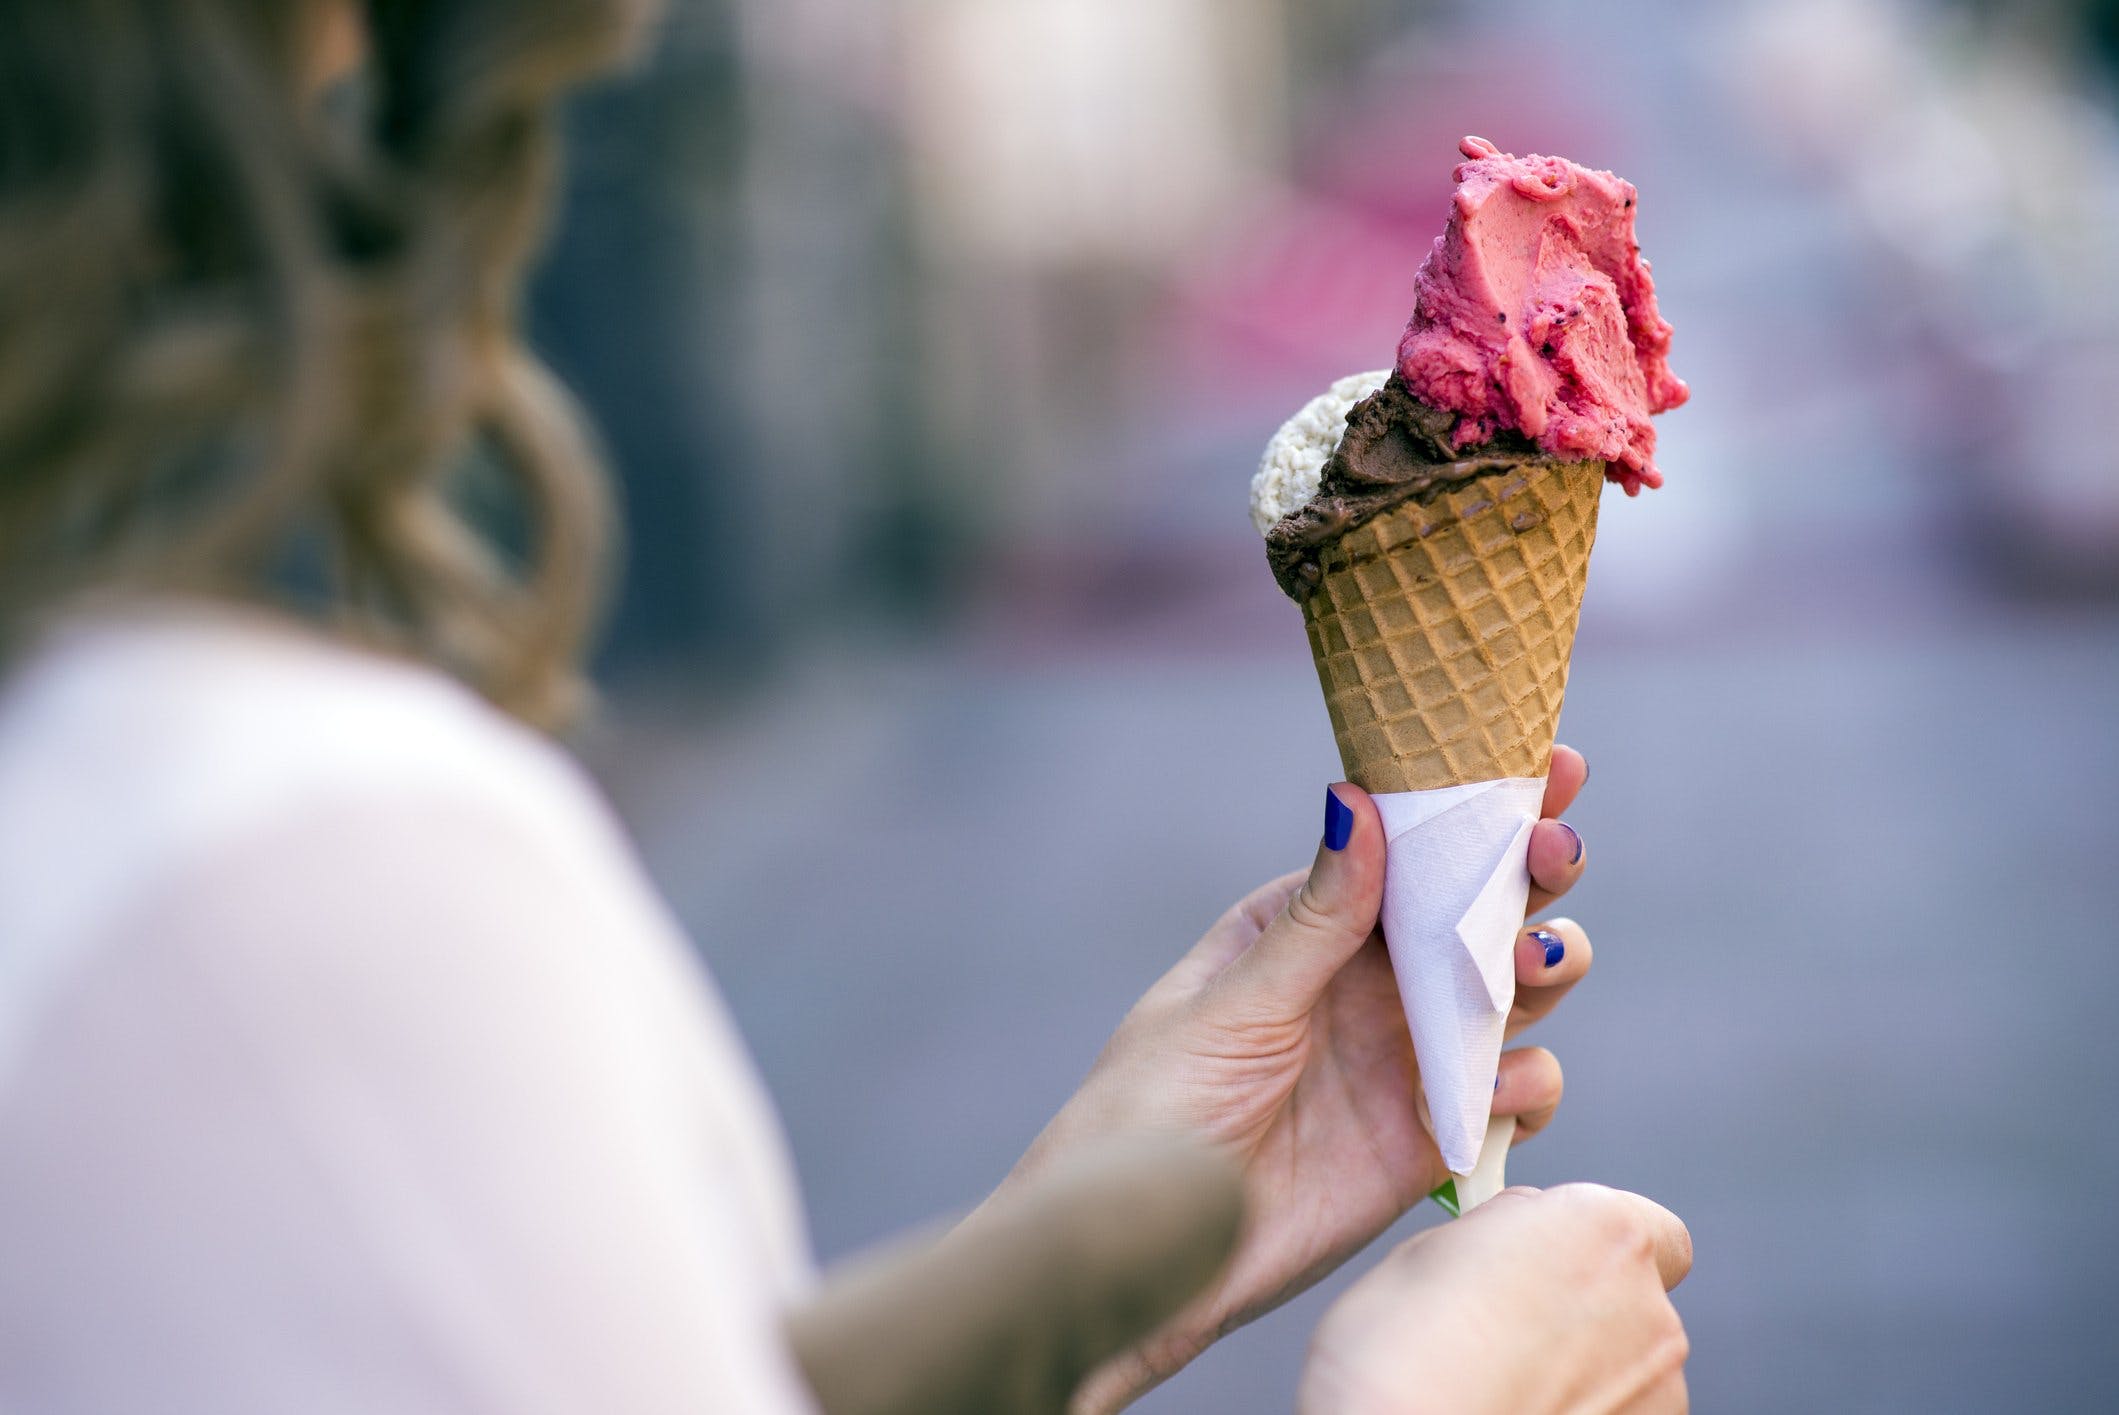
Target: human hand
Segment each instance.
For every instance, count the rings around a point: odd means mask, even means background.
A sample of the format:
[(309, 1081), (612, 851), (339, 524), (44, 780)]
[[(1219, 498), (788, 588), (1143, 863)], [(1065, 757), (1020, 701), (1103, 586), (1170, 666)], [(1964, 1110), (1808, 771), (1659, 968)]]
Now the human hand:
[(1673, 1415), (1689, 1408), (1683, 1369), (1689, 1346), (1681, 1322), (1666, 1294), (1690, 1271), (1690, 1234), (1676, 1217), (1644, 1197), (1596, 1185), (1574, 1184), (1543, 1191), (1512, 1187), (1461, 1220), (1414, 1235), (1336, 1301), (1317, 1329), (1297, 1400), (1301, 1415), (1398, 1415), (1413, 1412), (1513, 1415)]
[[(1183, 1366), (1217, 1337), (1291, 1298), (1328, 1273), (1449, 1176), (1418, 1115), (1419, 1074), (1393, 972), (1377, 924), (1384, 878), (1385, 843), (1374, 805), (1358, 787), (1331, 788), (1351, 820), (1344, 836), (1321, 845), (1312, 868), (1266, 884), (1230, 910), (1128, 1014), (1082, 1087), (1026, 1155), (1011, 1184), (1086, 1140), (1134, 1129), (1168, 1130), (1203, 1137), (1233, 1153), (1244, 1167), (1251, 1219), (1234, 1261), (1218, 1283), (1149, 1341), (1101, 1369), (1082, 1389), (1077, 1410), (1114, 1410)], [(1518, 996), (1506, 1028), (1511, 1036), (1549, 1012), (1590, 966), (1590, 943), (1578, 925), (1556, 919), (1520, 935), (1516, 949)], [(1581, 755), (1561, 746), (1554, 751), (1544, 806), (1529, 849), (1532, 911), (1541, 910), (1572, 886), (1585, 865), (1580, 840), (1558, 817), (1588, 777)], [(1561, 1072), (1551, 1053), (1532, 1047), (1503, 1055), (1493, 1113), (1517, 1116), (1519, 1142), (1547, 1125), (1561, 1097)]]

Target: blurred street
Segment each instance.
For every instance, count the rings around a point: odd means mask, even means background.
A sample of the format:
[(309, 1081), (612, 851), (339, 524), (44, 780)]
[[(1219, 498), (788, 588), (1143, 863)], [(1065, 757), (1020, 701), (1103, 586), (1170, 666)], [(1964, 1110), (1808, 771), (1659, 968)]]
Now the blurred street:
[[(1886, 606), (1884, 623), (1795, 626), (1766, 640), (1630, 642), (1601, 629), (1595, 577), (1562, 736), (1588, 754), (1596, 777), (1576, 812), (1594, 867), (1567, 906), (1597, 941), (1596, 972), (1538, 1039), (1561, 1055), (1570, 1088), (1559, 1122), (1512, 1166), (1521, 1183), (1590, 1178), (1647, 1191), (1690, 1221), (1700, 1256), (1679, 1303), (1692, 1335), (1695, 1408), (1720, 1412), (2094, 1410), (2119, 1383), (2119, 1352), (2108, 1339), (2119, 1227), (2107, 1200), (2119, 1143), (2102, 1110), (2119, 1085), (2105, 880), (2118, 845), (2103, 784), (2119, 779), (2119, 614), (1912, 614)], [(827, 1258), (978, 1200), (1070, 1090), (1125, 1007), (1231, 899), (1310, 855), (1335, 757), (1298, 624), (1261, 569), (1244, 606), (1258, 615), (1255, 642), (1201, 646), (1173, 625), (1159, 651), (1094, 652), (994, 638), (819, 664), (801, 687), (709, 731), (657, 719), (650, 703), (613, 720), (593, 755), (742, 1022), (791, 1133), (820, 1248)], [(1219, 1348), (1140, 1408), (1171, 1413), (1287, 1409), (1304, 1344), (1337, 1280)]]
[[(1310, 857), (1336, 755), (1295, 609), (1276, 593), (1243, 512), (1245, 485), (1271, 429), (1334, 376), (1389, 361), (1464, 132), (1617, 170), (1641, 188), (1640, 234), (1694, 399), (1661, 422), (1665, 491), (1606, 501), (1562, 733), (1596, 769), (1576, 815), (1595, 865), (1567, 908), (1596, 938), (1597, 971), (1546, 1031), (1570, 1082), (1558, 1123), (1511, 1168), (1524, 1183), (1590, 1178), (1646, 1191), (1690, 1221), (1699, 1263), (1682, 1292), (1695, 1409), (1729, 1413), (2106, 1411), (2119, 1387), (2119, 1219), (2105, 1198), (2119, 1169), (2119, 986), (2106, 959), (2108, 862), (2119, 858), (2119, 475), (2107, 413), (2119, 361), (2119, 137), (2105, 8), (1831, 0), (1715, 6), (1141, 0), (696, 4), (684, 6), (655, 70), (584, 109), (580, 167), (534, 326), (609, 428), (635, 550), (606, 667), (607, 711), (583, 743), (729, 998), (791, 1133), (817, 1243), (826, 1261), (979, 1199), (1067, 1094), (1129, 1002), (1236, 896)], [(1219, 1348), (1139, 1408), (1158, 1413), (1286, 1410), (1311, 1326), (1346, 1274)]]

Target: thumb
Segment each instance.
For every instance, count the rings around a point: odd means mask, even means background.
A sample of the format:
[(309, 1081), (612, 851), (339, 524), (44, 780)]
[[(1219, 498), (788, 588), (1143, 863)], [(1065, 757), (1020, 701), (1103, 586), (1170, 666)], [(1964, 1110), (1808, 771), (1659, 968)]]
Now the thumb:
[(1596, 1184), (1579, 1182), (1561, 1185), (1545, 1192), (1552, 1201), (1573, 1203), (1623, 1225), (1645, 1245), (1666, 1291), (1676, 1288), (1690, 1272), (1693, 1264), (1693, 1245), (1687, 1225), (1666, 1207), (1637, 1193)]
[(1216, 981), (1216, 987), (1249, 1004), (1276, 1014), (1299, 1015), (1313, 1007), (1342, 967), (1356, 954), (1378, 926), (1385, 871), (1385, 845), (1380, 818), (1367, 792), (1350, 783), (1328, 787), (1324, 835), (1307, 878), (1294, 892), (1281, 912)]

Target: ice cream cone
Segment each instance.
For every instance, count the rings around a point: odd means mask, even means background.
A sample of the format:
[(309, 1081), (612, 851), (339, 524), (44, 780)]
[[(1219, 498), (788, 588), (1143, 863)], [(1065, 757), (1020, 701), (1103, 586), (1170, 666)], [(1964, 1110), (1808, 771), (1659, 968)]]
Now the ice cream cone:
[(1514, 992), (1512, 944), (1530, 887), (1525, 861), (1560, 714), (1604, 478), (1602, 463), (1536, 460), (1511, 464), (1423, 499), (1411, 499), (1361, 522), (1319, 550), (1317, 587), (1302, 603), (1313, 653), (1348, 778), (1376, 796), (1390, 845), (1382, 917), (1423, 1077), (1422, 1116), (1455, 1179), (1454, 1198), (1468, 1208), (1501, 1188), (1513, 1125), (1489, 1124), (1490, 1095)]
[(1630, 495), (1663, 485), (1650, 417), (1684, 403), (1688, 391), (1667, 365), (1671, 328), (1657, 311), (1652, 278), (1635, 236), (1636, 189), (1614, 175), (1548, 156), (1516, 157), (1468, 136), (1444, 230), (1415, 274), (1415, 306), (1390, 369), (1343, 378), (1308, 403), (1271, 438), (1251, 483), (1250, 509), (1277, 583), (1300, 605), (1346, 774), (1372, 794), (1386, 842), (1380, 918), (1420, 1068), (1424, 1120), (1461, 1194), (1476, 1200), (1497, 1188), (1512, 1125), (1491, 1119), (1500, 1053), (1515, 996), (1514, 952), (1530, 889), (1528, 857), (1545, 790), (1604, 480), (1618, 481)]
[(1426, 501), (1410, 500), (1358, 524), (1320, 553), (1320, 583), (1302, 605), (1310, 643), (1348, 780), (1373, 793), (1424, 790), (1483, 781), (1546, 776), (1562, 703), (1604, 478), (1601, 462), (1532, 461), (1491, 472)]

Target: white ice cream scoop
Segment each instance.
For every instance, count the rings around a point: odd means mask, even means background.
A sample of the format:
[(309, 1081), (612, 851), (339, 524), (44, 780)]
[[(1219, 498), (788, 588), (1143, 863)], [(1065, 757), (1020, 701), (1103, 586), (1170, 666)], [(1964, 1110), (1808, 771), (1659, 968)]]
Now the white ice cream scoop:
[(1308, 501), (1317, 491), (1322, 469), (1346, 431), (1347, 416), (1352, 407), (1381, 388), (1388, 379), (1389, 369), (1345, 376), (1309, 402), (1280, 428), (1268, 443), (1251, 483), (1251, 519), (1260, 534)]

